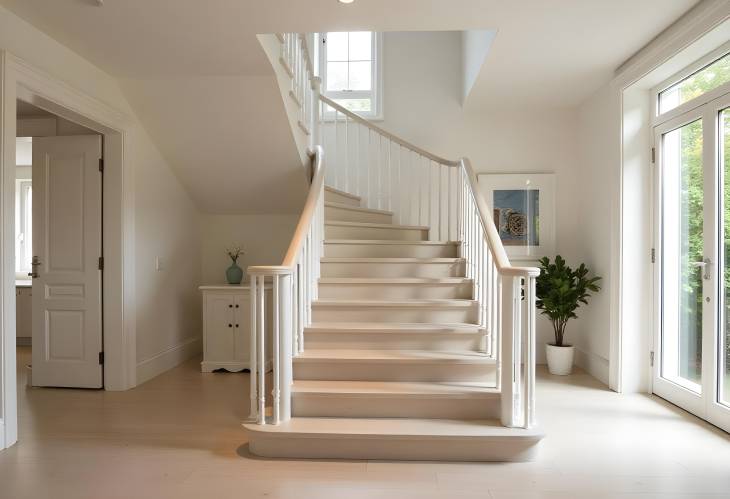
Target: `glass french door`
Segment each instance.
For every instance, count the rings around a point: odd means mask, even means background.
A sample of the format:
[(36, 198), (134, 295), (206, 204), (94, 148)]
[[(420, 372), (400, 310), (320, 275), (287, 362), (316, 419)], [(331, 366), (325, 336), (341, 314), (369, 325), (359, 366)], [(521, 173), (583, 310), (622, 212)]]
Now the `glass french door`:
[(655, 128), (656, 201), (655, 208), (656, 251), (655, 286), (657, 293), (657, 326), (655, 335), (652, 389), (654, 393), (730, 432), (730, 96), (725, 95)]

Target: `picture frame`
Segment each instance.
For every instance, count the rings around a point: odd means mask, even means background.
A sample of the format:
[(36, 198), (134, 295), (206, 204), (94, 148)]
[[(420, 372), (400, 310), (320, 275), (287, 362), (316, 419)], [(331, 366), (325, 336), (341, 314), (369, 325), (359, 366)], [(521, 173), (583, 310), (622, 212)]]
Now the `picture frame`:
[(555, 252), (555, 231), (556, 223), (555, 216), (555, 175), (550, 173), (522, 173), (516, 174), (491, 173), (477, 175), (479, 187), (492, 213), (498, 232), (510, 259), (535, 261), (545, 256), (553, 256)]

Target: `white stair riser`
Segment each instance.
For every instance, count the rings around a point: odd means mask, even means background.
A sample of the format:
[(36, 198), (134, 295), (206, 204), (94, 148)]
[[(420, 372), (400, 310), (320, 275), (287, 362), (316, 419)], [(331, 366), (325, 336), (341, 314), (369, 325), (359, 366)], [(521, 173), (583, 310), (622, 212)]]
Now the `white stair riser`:
[(340, 306), (336, 307), (323, 307), (314, 305), (312, 312), (312, 318), (314, 322), (372, 322), (395, 323), (475, 323), (477, 319), (477, 306), (463, 307), (347, 307)]
[(437, 245), (435, 244), (424, 245), (412, 244), (380, 244), (330, 243), (325, 243), (324, 248), (324, 257), (362, 257), (369, 258), (384, 257), (401, 258), (405, 257), (418, 258), (453, 258), (457, 257), (458, 246), (450, 244)]
[(323, 299), (331, 298), (340, 299), (378, 299), (382, 300), (393, 299), (397, 300), (404, 299), (471, 299), (473, 286), (470, 281), (459, 284), (397, 284), (393, 283), (371, 284), (361, 284), (319, 283), (319, 297)]
[(357, 199), (342, 195), (338, 193), (325, 190), (324, 195), (324, 201), (343, 204), (347, 204), (353, 206), (359, 207), (361, 202)]
[(294, 380), (370, 381), (409, 382), (472, 382), (495, 383), (496, 379), (495, 375), (496, 369), (494, 363), (486, 362), (451, 362), (434, 360), (430, 362), (394, 361), (384, 361), (376, 360), (360, 361), (351, 359), (335, 361), (329, 359), (325, 360), (317, 360), (308, 359), (304, 362), (294, 360)]
[(424, 395), (407, 395), (385, 396), (377, 394), (358, 394), (354, 396), (348, 394), (294, 393), (292, 403), (292, 415), (296, 417), (337, 417), (360, 418), (396, 418), (467, 419), (496, 419), (500, 417), (500, 408), (499, 395), (475, 397), (451, 397)]
[(321, 267), (321, 277), (382, 277), (386, 278), (413, 277), (435, 278), (446, 277), (463, 277), (465, 273), (465, 265), (463, 261), (457, 262), (430, 263), (372, 262), (347, 263), (331, 262), (322, 262)]
[(351, 239), (374, 240), (394, 240), (423, 241), (428, 240), (428, 230), (424, 229), (401, 228), (369, 227), (338, 225), (325, 225), (325, 239)]
[(393, 215), (389, 214), (370, 211), (351, 210), (339, 207), (325, 206), (325, 220), (330, 221), (345, 221), (369, 223), (391, 224), (392, 222)]
[(411, 350), (440, 351), (484, 351), (486, 344), (486, 338), (480, 334), (461, 334), (455, 333), (421, 334), (412, 332), (406, 333), (358, 333), (318, 332), (305, 332), (305, 348), (322, 349), (352, 349)]
[(288, 436), (281, 438), (254, 435), (249, 437), (249, 449), (253, 454), (264, 457), (326, 459), (414, 460), (448, 461), (465, 462), (472, 461), (495, 462), (517, 462), (534, 460), (537, 454), (538, 442), (524, 439), (496, 438), (461, 438), (457, 439), (423, 438), (403, 439), (390, 436), (360, 438), (336, 435), (332, 436), (306, 437)]

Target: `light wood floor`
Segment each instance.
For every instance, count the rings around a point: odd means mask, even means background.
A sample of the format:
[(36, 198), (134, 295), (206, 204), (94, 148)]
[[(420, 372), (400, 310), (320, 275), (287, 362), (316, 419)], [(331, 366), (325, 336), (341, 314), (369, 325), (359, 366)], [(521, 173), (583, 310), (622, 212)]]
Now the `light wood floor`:
[[(568, 377), (552, 377), (542, 372), (538, 384), (539, 418), (547, 433), (537, 462), (509, 464), (266, 460), (249, 455), (240, 422), (248, 412), (247, 374), (201, 374), (195, 359), (131, 391), (121, 393), (56, 389), (26, 389), (24, 371), (19, 367), (20, 441), (12, 448), (0, 453), (0, 499), (235, 498), (357, 499), (512, 498), (730, 498), (730, 437), (656, 397), (641, 395), (615, 395), (586, 374), (578, 373)], [(18, 366), (29, 363), (30, 349), (19, 348)]]

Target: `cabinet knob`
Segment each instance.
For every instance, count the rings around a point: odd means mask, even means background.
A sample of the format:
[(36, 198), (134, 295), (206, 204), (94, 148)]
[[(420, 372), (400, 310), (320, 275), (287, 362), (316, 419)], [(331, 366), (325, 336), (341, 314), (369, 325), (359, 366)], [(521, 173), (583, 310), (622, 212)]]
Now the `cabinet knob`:
[(233, 305), (231, 304), (229, 304), (229, 308), (233, 308)]
[(233, 327), (232, 324), (228, 324), (229, 329), (230, 328)]
[(239, 324), (236, 324), (235, 327), (238, 328), (239, 326)]
[(235, 308), (239, 308), (239, 304), (237, 304), (236, 303)]

